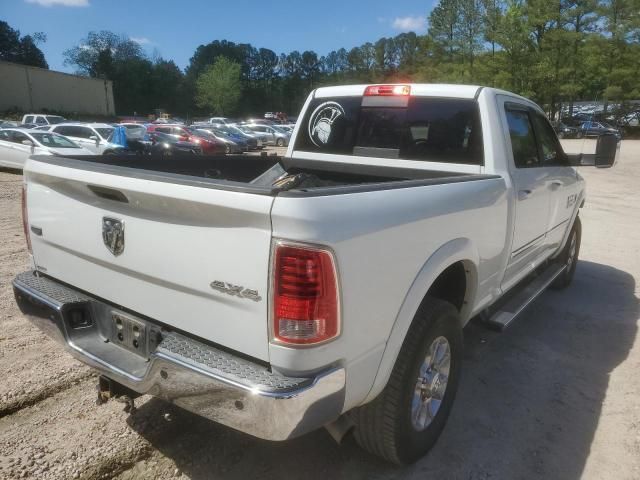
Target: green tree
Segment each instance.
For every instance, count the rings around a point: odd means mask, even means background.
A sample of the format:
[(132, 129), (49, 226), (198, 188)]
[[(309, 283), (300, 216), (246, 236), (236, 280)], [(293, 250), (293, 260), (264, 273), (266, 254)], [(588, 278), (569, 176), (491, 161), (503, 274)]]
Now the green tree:
[(65, 65), (76, 67), (78, 73), (93, 77), (113, 79), (115, 64), (128, 61), (146, 59), (140, 45), (126, 37), (105, 30), (98, 32), (91, 31), (78, 45), (63, 52)]
[(235, 113), (241, 93), (241, 65), (223, 56), (217, 58), (213, 65), (207, 67), (203, 73), (197, 78), (196, 85), (197, 92), (196, 97), (197, 106), (209, 108), (215, 113), (221, 115), (228, 115)]
[(43, 52), (38, 48), (38, 44), (46, 41), (46, 36), (42, 33), (37, 33), (20, 37), (20, 32), (10, 27), (8, 23), (0, 20), (0, 60), (48, 69), (48, 65), (45, 59)]

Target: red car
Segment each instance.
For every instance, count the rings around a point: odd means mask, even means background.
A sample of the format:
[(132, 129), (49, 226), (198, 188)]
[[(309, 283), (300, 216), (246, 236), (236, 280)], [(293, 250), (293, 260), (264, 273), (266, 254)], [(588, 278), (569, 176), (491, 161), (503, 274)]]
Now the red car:
[(181, 140), (197, 144), (202, 148), (203, 154), (208, 155), (214, 154), (221, 155), (225, 153), (225, 145), (214, 138), (194, 135), (181, 125), (152, 124), (147, 127), (147, 131), (150, 133), (155, 132), (163, 133), (171, 135)]

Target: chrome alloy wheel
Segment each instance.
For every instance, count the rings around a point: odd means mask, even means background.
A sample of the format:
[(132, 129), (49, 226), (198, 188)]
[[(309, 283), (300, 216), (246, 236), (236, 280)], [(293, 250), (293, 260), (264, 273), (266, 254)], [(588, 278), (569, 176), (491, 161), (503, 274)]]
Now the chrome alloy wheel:
[(566, 266), (566, 271), (570, 271), (576, 259), (577, 241), (577, 235), (575, 231), (573, 231), (571, 236), (569, 249), (569, 253), (567, 257)]
[(442, 403), (449, 378), (451, 362), (451, 349), (448, 341), (445, 337), (439, 336), (432, 342), (425, 358), (420, 367), (411, 405), (411, 420), (412, 426), (416, 431), (420, 432), (426, 429), (434, 419)]

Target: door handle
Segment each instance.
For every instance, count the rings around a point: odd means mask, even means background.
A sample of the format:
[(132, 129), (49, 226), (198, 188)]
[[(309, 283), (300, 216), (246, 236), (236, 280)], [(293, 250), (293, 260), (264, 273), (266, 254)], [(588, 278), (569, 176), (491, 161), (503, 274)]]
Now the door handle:
[(532, 193), (532, 190), (527, 189), (523, 189), (518, 191), (518, 200), (524, 200), (528, 198)]

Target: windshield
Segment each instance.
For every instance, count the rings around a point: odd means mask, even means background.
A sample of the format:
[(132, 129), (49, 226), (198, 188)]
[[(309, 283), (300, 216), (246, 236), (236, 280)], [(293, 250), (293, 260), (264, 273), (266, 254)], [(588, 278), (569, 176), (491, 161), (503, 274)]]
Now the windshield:
[(162, 142), (169, 143), (173, 144), (178, 142), (179, 140), (171, 135), (162, 133), (157, 131), (151, 133), (151, 138)]
[(426, 97), (395, 97), (383, 102), (378, 97), (349, 97), (321, 98), (312, 101), (307, 109), (296, 139), (295, 149), (314, 152), (392, 158), (410, 160), (483, 165), (483, 148), (480, 118), (477, 102), (472, 99)]
[(125, 131), (127, 139), (141, 139), (145, 136), (147, 132), (145, 127), (141, 125), (124, 125), (126, 131)]
[(60, 116), (48, 116), (46, 117), (49, 123), (53, 125), (61, 123), (65, 121), (65, 118), (64, 118)]
[(257, 134), (253, 130), (249, 128), (244, 126), (241, 126), (236, 128), (240, 129), (239, 130), (246, 134), (253, 135)]
[(98, 128), (94, 128), (97, 133), (104, 139), (109, 141), (114, 131), (114, 128), (108, 127), (102, 127)]
[(198, 129), (194, 130), (190, 130), (191, 134), (200, 138), (203, 138), (207, 140), (215, 139), (215, 137), (212, 132), (202, 129)]
[(33, 131), (29, 133), (34, 139), (42, 145), (46, 147), (57, 148), (80, 148), (80, 147), (64, 136), (52, 133), (49, 133)]
[(230, 132), (240, 135), (244, 135), (245, 133), (240, 128), (232, 126), (228, 127)]

